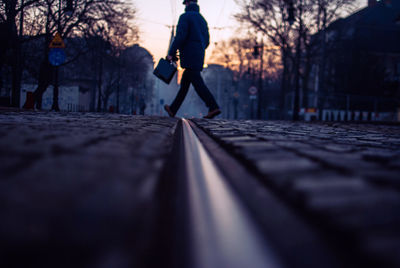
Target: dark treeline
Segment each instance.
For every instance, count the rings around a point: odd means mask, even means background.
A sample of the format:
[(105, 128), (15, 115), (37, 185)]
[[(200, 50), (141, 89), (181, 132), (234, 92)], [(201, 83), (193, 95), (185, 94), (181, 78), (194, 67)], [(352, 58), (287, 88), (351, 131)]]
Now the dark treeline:
[(236, 83), (247, 83), (247, 86), (255, 86), (259, 89), (258, 98), (258, 118), (263, 118), (284, 119), (299, 120), (306, 110), (314, 112), (315, 116), (321, 118), (323, 110), (339, 110), (348, 111), (353, 110), (374, 112), (395, 111), (398, 105), (399, 96), (400, 56), (400, 40), (394, 36), (399, 36), (400, 1), (368, 1), (369, 6), (358, 11), (356, 1), (348, 0), (236, 0), (242, 10), (235, 16), (246, 31), (245, 36), (219, 43), (214, 56), (234, 70)]
[[(34, 108), (41, 109), (43, 94), (51, 84), (56, 91), (58, 85), (53, 86), (61, 80), (80, 80), (80, 86), (84, 80), (88, 81), (85, 86), (91, 91), (90, 111), (101, 111), (107, 109), (107, 104), (110, 94), (115, 92), (118, 99), (121, 90), (137, 84), (143, 84), (143, 76), (149, 55), (131, 45), (138, 40), (138, 30), (135, 24), (136, 10), (130, 1), (107, 0), (99, 1), (75, 0), (2, 0), (0, 4), (1, 52), (0, 56), (1, 84), (0, 90), (4, 91), (9, 90), (12, 97), (12, 106), (19, 107), (20, 100), (21, 84), (25, 81), (36, 84), (31, 103), (25, 102), (25, 108)], [(57, 69), (49, 63), (49, 44), (57, 32), (61, 35), (66, 45), (65, 50), (67, 57), (66, 61)], [(57, 95), (54, 91), (53, 110), (59, 110)]]

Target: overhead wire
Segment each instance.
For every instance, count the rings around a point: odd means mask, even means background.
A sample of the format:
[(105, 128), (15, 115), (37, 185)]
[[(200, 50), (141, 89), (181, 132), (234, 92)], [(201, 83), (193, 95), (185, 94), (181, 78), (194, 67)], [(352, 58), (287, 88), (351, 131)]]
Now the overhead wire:
[(170, 0), (171, 12), (172, 21), (172, 25), (176, 25), (177, 9), (177, 7), (176, 0)]
[(170, 25), (164, 23), (151, 20), (140, 18), (137, 19), (137, 20), (145, 22), (154, 24), (161, 25), (168, 27), (170, 27)]
[[(151, 20), (143, 18), (138, 18), (139, 21), (160, 25), (162, 25), (170, 29), (175, 33), (175, 29), (177, 21), (177, 1), (179, 0), (170, 0), (170, 4), (171, 20), (172, 24), (169, 25), (165, 23), (153, 20)], [(214, 31), (216, 32), (213, 39), (219, 41), (221, 31), (224, 31), (230, 28), (234, 28), (234, 26), (220, 26), (221, 18), (225, 9), (227, 1), (225, 0), (224, 0), (218, 14), (219, 14), (215, 22), (215, 26), (209, 26), (209, 29)], [(227, 21), (225, 17), (224, 22)], [(172, 38), (174, 37), (174, 34), (172, 34)], [(171, 41), (172, 39), (170, 39), (170, 43)]]
[[(172, 25), (170, 25), (165, 23), (152, 20), (150, 20), (142, 18), (139, 18), (136, 20), (141, 21), (154, 24), (166, 26), (166, 27), (171, 28)], [(220, 31), (231, 28), (236, 28), (233, 26), (223, 26), (219, 27), (213, 26), (208, 27), (213, 30), (220, 30)]]
[(223, 3), (222, 7), (221, 8), (217, 18), (216, 21), (215, 25), (218, 26), (222, 15), (225, 8), (226, 2), (226, 0), (224, 0)]
[(211, 29), (216, 30), (216, 36), (215, 38), (216, 42), (214, 42), (215, 47), (218, 43), (218, 39), (219, 41), (221, 31), (227, 29), (225, 28), (229, 28), (229, 26), (227, 27), (221, 27), (219, 24), (222, 16), (225, 9), (226, 4), (226, 0), (224, 0), (219, 12), (219, 13), (215, 22), (215, 27), (211, 27)]

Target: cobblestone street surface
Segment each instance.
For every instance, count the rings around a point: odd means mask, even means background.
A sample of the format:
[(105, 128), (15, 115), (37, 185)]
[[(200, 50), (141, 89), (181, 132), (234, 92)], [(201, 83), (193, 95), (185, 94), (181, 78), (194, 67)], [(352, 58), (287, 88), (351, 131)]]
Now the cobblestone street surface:
[[(33, 112), (0, 108), (0, 267), (147, 267), (155, 258), (154, 246), (160, 227), (158, 201), (159, 181), (165, 172), (165, 162), (176, 156), (171, 155), (178, 119), (152, 116), (131, 116), (112, 114)], [(340, 258), (348, 258), (350, 268), (353, 260), (364, 267), (400, 267), (400, 125), (272, 122), (266, 121), (237, 121), (192, 119), (195, 124), (244, 165), (247, 173), (258, 179), (263, 187), (271, 189), (274, 195), (315, 230)], [(168, 173), (169, 179), (174, 179), (174, 174)]]
[(364, 262), (365, 267), (400, 267), (400, 126), (374, 125), (360, 124), (269, 122), (254, 121), (194, 120), (196, 124), (210, 135), (232, 154), (238, 158), (269, 187), (273, 188), (276, 193), (307, 218), (311, 224), (325, 235), (328, 241), (350, 259), (356, 256)]
[(145, 256), (136, 256), (136, 252), (145, 252), (151, 239), (148, 235), (153, 223), (151, 212), (154, 190), (164, 159), (169, 152), (175, 127), (177, 120), (163, 117), (129, 116), (106, 114), (96, 114), (37, 112), (18, 112), (11, 110), (0, 110), (0, 253), (0, 267), (140, 267)]

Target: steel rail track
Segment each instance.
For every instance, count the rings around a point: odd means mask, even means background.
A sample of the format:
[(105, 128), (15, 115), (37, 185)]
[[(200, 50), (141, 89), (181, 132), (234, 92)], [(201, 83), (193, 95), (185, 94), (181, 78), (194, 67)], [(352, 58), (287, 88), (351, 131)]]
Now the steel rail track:
[(282, 266), (272, 248), (263, 238), (260, 230), (240, 200), (236, 195), (199, 140), (187, 120), (183, 119), (183, 134), (187, 172), (187, 187), (190, 211), (189, 219), (193, 244), (193, 262), (196, 268), (223, 267), (237, 268), (250, 267), (257, 268), (274, 267), (278, 268)]
[(336, 268), (351, 267), (344, 264), (314, 229), (297, 214), (248, 171), (246, 167), (228, 153), (190, 120), (183, 119), (178, 123), (175, 133), (172, 151), (161, 177), (161, 183), (158, 188), (159, 209), (157, 244), (159, 257), (156, 262), (156, 266), (179, 268), (245, 268), (279, 268), (283, 267), (298, 268)]

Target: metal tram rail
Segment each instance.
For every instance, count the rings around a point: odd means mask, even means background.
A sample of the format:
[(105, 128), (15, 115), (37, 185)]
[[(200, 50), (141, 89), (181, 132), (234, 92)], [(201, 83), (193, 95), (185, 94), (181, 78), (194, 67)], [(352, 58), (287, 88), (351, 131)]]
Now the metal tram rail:
[(312, 267), (344, 267), (315, 231), (284, 203), (271, 192), (241, 164), (194, 124), (191, 120), (182, 119), (178, 124), (175, 134), (173, 149), (162, 178), (164, 184), (160, 186), (161, 204), (160, 210), (164, 213), (160, 225), (162, 235), (157, 238), (161, 241), (160, 252), (165, 255), (162, 261), (163, 267), (221, 268), (219, 267), (240, 268), (247, 267), (251, 268)]
[(196, 136), (187, 120), (183, 119), (183, 135), (188, 179), (187, 188), (189, 200), (190, 212), (189, 218), (193, 245), (194, 267), (202, 268), (209, 267), (229, 267), (233, 268), (252, 267), (256, 268), (275, 267), (282, 267), (267, 241), (263, 241), (262, 236), (258, 227), (249, 214), (211, 158), (209, 154)]

